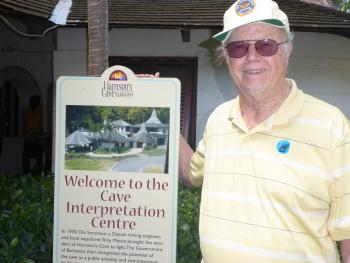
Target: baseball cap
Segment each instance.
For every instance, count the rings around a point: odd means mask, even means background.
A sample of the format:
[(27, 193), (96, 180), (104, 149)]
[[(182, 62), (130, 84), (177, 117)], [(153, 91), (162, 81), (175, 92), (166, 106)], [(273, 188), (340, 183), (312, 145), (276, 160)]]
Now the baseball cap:
[(289, 24), (287, 15), (282, 11), (279, 8), (278, 4), (271, 0), (238, 0), (224, 13), (223, 21), (224, 27), (222, 31), (212, 37), (215, 39), (222, 42), (229, 36), (230, 31), (240, 26), (255, 22), (262, 22), (270, 24), (277, 27), (284, 28), (286, 32), (290, 32)]

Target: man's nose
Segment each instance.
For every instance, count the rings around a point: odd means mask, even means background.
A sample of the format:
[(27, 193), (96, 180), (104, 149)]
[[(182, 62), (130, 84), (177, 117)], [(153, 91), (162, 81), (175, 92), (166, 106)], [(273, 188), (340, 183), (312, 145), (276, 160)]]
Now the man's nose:
[(259, 56), (259, 55), (256, 50), (255, 48), (255, 44), (253, 43), (254, 44), (250, 44), (248, 48), (248, 51), (246, 56), (247, 60), (256, 60)]

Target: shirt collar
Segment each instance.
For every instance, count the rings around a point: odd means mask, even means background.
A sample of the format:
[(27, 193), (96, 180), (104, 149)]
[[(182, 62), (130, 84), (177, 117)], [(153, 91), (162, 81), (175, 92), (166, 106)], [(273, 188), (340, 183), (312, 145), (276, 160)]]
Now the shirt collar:
[(239, 96), (238, 94), (234, 100), (233, 100), (231, 109), (229, 113), (228, 120), (230, 121), (237, 126), (243, 131), (246, 133), (250, 132), (249, 131), (245, 123), (241, 113), (239, 100)]
[(273, 125), (279, 125), (287, 123), (293, 118), (301, 111), (303, 104), (304, 98), (304, 94), (302, 90), (298, 89), (296, 84), (294, 80), (290, 79), (286, 79), (291, 87), (291, 90), (289, 95), (273, 115)]
[[(271, 130), (272, 127), (276, 125), (281, 125), (289, 122), (289, 120), (296, 116), (300, 111), (302, 107), (303, 103), (304, 93), (298, 89), (296, 84), (294, 80), (290, 79), (286, 79), (290, 86), (291, 86), (291, 90), (288, 96), (277, 110), (269, 117), (252, 130), (259, 127), (262, 128), (261, 125), (267, 130)], [(239, 101), (239, 95), (233, 100), (231, 109), (229, 113), (228, 119), (245, 132), (249, 132), (245, 124), (241, 113)]]

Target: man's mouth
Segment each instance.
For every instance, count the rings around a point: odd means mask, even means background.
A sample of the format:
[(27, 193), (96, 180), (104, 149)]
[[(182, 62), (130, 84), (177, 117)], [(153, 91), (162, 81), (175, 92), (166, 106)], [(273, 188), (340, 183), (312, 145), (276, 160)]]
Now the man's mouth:
[(244, 73), (249, 74), (258, 74), (262, 73), (266, 71), (265, 69), (253, 69), (249, 70), (244, 70)]

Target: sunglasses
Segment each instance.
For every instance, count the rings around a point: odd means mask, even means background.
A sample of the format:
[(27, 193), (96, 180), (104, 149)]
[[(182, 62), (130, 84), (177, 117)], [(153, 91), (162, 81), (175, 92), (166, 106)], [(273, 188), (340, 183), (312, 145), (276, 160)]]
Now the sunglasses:
[(227, 54), (232, 58), (240, 58), (244, 57), (247, 53), (250, 45), (254, 45), (248, 42), (255, 41), (254, 46), (257, 53), (262, 56), (266, 56), (266, 57), (275, 55), (277, 53), (279, 45), (283, 44), (288, 42), (290, 40), (287, 40), (283, 42), (277, 43), (275, 40), (271, 39), (264, 39), (260, 40), (254, 40), (236, 41), (230, 42), (230, 43), (226, 45)]

